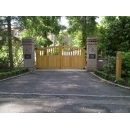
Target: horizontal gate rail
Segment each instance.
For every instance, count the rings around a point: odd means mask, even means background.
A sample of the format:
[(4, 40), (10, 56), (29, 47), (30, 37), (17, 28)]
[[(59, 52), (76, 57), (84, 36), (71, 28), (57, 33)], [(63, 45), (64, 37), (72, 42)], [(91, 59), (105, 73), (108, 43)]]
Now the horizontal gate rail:
[(35, 48), (36, 52), (36, 67), (42, 69), (48, 69), (52, 68), (52, 69), (56, 68), (59, 69), (64, 68), (68, 69), (73, 68), (73, 69), (80, 68), (84, 68), (85, 66), (85, 49), (81, 47), (64, 46), (53, 46), (51, 47), (47, 47), (43, 48), (37, 47)]

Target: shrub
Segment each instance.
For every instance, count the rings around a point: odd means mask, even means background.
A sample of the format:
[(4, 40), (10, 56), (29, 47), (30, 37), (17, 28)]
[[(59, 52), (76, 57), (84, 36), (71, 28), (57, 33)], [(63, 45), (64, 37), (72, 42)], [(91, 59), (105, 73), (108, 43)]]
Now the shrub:
[(15, 70), (15, 73), (18, 74), (20, 73), (20, 70)]
[(105, 73), (104, 78), (107, 79), (108, 79), (108, 74)]
[(2, 77), (2, 73), (0, 73), (0, 77)]
[(104, 72), (102, 72), (101, 75), (102, 78), (107, 79), (108, 79), (108, 74)]
[(7, 76), (11, 76), (13, 74), (10, 72), (6, 72)]
[(102, 71), (97, 70), (93, 71), (96, 72), (94, 73), (102, 77), (103, 78), (108, 79), (108, 74)]
[(23, 67), (22, 72), (26, 72), (27, 70), (28, 69), (24, 68)]
[(29, 70), (29, 68), (22, 68), (21, 71), (24, 72), (28, 72)]
[(125, 77), (130, 77), (130, 70), (129, 72), (130, 68), (130, 52), (122, 52), (122, 76)]
[(4, 72), (2, 73), (0, 73), (1, 77), (4, 77), (8, 75)]
[(107, 61), (106, 59), (103, 66), (104, 67), (104, 71), (108, 74), (114, 74), (115, 73), (116, 63), (116, 57), (110, 56), (112, 57), (108, 56), (106, 57)]
[(99, 71), (98, 69), (98, 75), (102, 77), (102, 71)]
[(98, 75), (98, 70), (96, 70), (98, 69), (94, 70), (94, 73)]
[(22, 73), (22, 69), (19, 69), (20, 73)]
[(10, 72), (13, 74), (11, 75), (15, 75), (16, 73), (16, 71), (14, 70)]
[(3, 69), (9, 68), (9, 62), (8, 57), (0, 57), (0, 68)]
[(103, 71), (101, 74), (102, 79), (103, 78), (105, 77), (105, 73)]
[(119, 78), (118, 81), (119, 84), (124, 85), (125, 84), (125, 80), (123, 78)]
[(117, 77), (113, 75), (109, 75), (109, 79), (114, 82), (116, 78)]
[(130, 80), (128, 80), (128, 86), (130, 86)]
[(30, 71), (29, 70), (29, 68), (25, 68), (26, 72)]

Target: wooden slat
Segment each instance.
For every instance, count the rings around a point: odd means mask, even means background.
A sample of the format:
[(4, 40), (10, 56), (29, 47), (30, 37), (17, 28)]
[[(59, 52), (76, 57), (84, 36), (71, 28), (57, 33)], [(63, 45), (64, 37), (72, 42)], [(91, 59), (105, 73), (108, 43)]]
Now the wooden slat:
[(85, 64), (85, 51), (84, 49), (80, 47), (64, 46), (52, 46), (54, 47), (38, 48), (36, 50), (36, 67), (42, 69), (57, 68), (57, 69), (64, 68), (84, 68)]

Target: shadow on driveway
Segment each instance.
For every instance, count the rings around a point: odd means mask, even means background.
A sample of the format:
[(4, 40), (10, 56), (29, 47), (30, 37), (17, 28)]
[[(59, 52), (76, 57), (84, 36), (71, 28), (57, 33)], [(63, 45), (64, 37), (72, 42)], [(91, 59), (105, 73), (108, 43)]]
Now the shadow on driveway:
[(99, 79), (90, 73), (85, 71), (35, 71), (26, 75), (12, 79), (0, 82), (0, 92), (3, 93), (13, 93), (32, 94), (58, 94), (56, 95), (60, 94), (64, 95), (68, 94), (77, 95), (89, 95), (94, 96), (92, 95), (97, 95), (102, 96), (100, 95), (111, 96), (129, 96), (130, 94), (130, 90), (124, 89), (125, 88), (120, 88), (116, 86), (109, 84)]

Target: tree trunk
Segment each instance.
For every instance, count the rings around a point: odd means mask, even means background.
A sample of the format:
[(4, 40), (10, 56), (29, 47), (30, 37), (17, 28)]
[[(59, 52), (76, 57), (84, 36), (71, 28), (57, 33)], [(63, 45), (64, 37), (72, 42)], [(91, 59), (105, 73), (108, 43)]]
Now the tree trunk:
[(7, 21), (8, 29), (7, 27), (8, 31), (8, 40), (9, 54), (9, 59), (10, 65), (10, 69), (13, 69), (14, 68), (13, 61), (12, 47), (12, 42), (11, 29), (11, 16), (9, 16), (7, 17)]
[(83, 16), (83, 25), (84, 25), (82, 29), (82, 46), (85, 46), (86, 44), (86, 36), (87, 38), (86, 33), (86, 23), (87, 25), (86, 20), (87, 17), (85, 16)]

